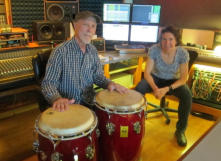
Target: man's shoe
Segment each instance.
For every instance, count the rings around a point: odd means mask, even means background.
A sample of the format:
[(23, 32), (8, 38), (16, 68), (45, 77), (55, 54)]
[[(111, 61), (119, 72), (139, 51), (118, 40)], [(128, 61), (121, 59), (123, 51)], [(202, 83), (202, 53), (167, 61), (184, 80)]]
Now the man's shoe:
[(187, 140), (185, 135), (184, 132), (176, 131), (175, 134), (177, 141), (178, 145), (181, 146), (186, 146), (187, 144)]

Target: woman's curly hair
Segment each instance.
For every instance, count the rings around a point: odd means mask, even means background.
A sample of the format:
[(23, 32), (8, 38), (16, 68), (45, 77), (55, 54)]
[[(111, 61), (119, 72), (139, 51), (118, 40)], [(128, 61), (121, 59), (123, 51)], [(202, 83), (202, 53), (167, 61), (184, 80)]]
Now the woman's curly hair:
[(181, 45), (182, 44), (181, 39), (181, 34), (180, 30), (175, 28), (176, 27), (170, 26), (166, 26), (168, 27), (163, 28), (161, 32), (160, 39), (160, 43), (162, 39), (162, 36), (163, 34), (168, 32), (173, 34), (175, 38), (177, 43), (176, 42), (176, 46)]

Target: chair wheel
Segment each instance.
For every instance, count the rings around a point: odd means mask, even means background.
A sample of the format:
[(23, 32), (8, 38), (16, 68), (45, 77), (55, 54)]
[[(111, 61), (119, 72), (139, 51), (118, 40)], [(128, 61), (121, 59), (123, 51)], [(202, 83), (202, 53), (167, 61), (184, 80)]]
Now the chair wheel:
[(166, 122), (166, 124), (170, 124), (170, 119), (167, 119)]

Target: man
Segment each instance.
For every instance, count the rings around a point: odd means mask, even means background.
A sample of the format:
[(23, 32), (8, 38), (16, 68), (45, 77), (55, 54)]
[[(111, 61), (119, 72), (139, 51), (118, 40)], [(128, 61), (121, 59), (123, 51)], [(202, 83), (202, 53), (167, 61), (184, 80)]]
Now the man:
[(126, 93), (128, 89), (113, 82), (104, 77), (102, 66), (99, 59), (96, 48), (90, 44), (92, 37), (95, 34), (97, 25), (100, 21), (99, 17), (93, 13), (89, 11), (84, 11), (77, 14), (73, 22), (74, 29), (75, 31), (75, 35), (72, 39), (65, 42), (60, 45), (53, 50), (48, 61), (45, 76), (42, 82), (42, 92), (45, 97), (52, 106), (54, 110), (63, 111), (67, 109), (69, 104), (77, 103), (78, 104), (90, 104), (93, 102), (93, 98), (95, 94), (93, 87), (93, 83), (103, 88), (107, 88), (111, 91), (115, 90), (121, 93)]

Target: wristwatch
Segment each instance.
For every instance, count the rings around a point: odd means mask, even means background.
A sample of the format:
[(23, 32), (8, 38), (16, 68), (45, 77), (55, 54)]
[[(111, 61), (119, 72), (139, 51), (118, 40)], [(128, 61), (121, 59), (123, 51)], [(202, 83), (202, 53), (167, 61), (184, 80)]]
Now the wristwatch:
[(171, 85), (169, 87), (169, 93), (173, 92), (173, 89)]

